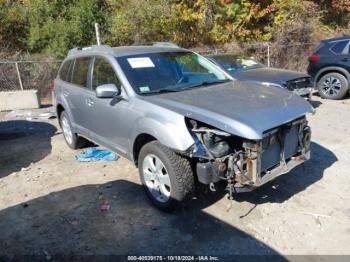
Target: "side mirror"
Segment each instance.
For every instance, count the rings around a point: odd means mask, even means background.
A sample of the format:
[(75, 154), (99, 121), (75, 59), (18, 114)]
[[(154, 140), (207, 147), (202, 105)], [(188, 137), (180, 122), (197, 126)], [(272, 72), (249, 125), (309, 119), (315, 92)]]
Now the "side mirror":
[(96, 96), (99, 98), (112, 98), (120, 95), (121, 94), (121, 90), (119, 86), (119, 88), (114, 84), (103, 84), (105, 85), (101, 85), (96, 88)]

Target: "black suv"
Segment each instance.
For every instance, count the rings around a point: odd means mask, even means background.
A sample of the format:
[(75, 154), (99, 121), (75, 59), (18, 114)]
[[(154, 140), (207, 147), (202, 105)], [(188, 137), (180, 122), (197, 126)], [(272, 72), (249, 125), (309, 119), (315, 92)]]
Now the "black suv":
[(315, 52), (308, 58), (309, 62), (308, 72), (312, 77), (321, 97), (329, 99), (342, 99), (349, 92), (350, 74), (350, 35), (337, 38), (322, 40)]

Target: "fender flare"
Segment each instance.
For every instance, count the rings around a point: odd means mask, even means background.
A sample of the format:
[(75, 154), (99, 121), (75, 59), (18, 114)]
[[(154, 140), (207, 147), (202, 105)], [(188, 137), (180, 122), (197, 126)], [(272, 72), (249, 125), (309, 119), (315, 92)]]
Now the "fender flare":
[[(57, 110), (58, 106), (62, 106), (63, 107), (65, 112), (67, 113), (69, 118), (70, 118), (70, 120), (74, 122), (73, 116), (66, 100), (64, 99), (58, 99), (56, 102), (55, 109), (57, 117), (58, 118), (59, 118)], [(59, 120), (58, 120), (59, 122), (61, 121)]]
[(130, 152), (132, 154), (135, 143), (140, 135), (149, 135), (153, 137), (157, 140), (162, 144), (174, 150), (181, 151), (185, 151), (193, 145), (194, 141), (185, 123), (184, 117), (182, 117), (182, 121), (172, 121), (170, 124), (169, 122), (165, 124), (158, 120), (153, 118), (148, 117), (144, 117), (138, 121), (133, 130), (131, 138), (131, 148)]

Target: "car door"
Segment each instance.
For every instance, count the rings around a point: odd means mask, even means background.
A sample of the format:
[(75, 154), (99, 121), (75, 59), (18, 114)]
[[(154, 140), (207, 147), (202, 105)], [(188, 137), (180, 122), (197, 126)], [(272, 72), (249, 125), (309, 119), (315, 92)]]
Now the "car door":
[(91, 83), (94, 94), (90, 96), (91, 101), (93, 102), (89, 128), (93, 140), (120, 153), (125, 155), (129, 146), (128, 136), (130, 132), (130, 125), (127, 124), (127, 120), (131, 110), (128, 101), (124, 99), (112, 98), (97, 98), (95, 92), (96, 88), (101, 85), (108, 84), (114, 84), (119, 88), (123, 89), (120, 81), (113, 67), (106, 58), (96, 56), (94, 60), (91, 75), (92, 76)]
[(75, 130), (79, 133), (88, 137), (89, 133), (88, 128), (90, 119), (91, 107), (89, 103), (89, 98), (92, 92), (91, 88), (88, 84), (88, 74), (92, 59), (91, 57), (80, 57), (76, 58), (73, 64), (69, 81), (64, 88), (63, 93), (67, 100), (73, 118), (72, 121)]

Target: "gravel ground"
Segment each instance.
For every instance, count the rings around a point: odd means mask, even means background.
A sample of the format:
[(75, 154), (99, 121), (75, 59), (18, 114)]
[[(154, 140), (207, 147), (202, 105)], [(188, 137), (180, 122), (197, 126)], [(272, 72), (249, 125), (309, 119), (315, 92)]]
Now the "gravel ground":
[[(48, 259), (58, 256), (128, 254), (207, 254), (218, 255), (241, 254), (309, 255), (320, 254), (350, 254), (350, 139), (350, 100), (330, 101), (314, 97), (313, 105), (317, 108), (317, 114), (308, 116), (313, 133), (312, 159), (296, 169), (253, 192), (236, 195), (232, 207), (228, 210), (229, 202), (224, 192), (200, 192), (197, 197), (182, 209), (170, 214), (160, 212), (149, 204), (141, 187), (136, 168), (128, 161), (121, 158), (115, 162), (79, 163), (73, 159), (79, 151), (73, 151), (66, 146), (56, 120), (40, 120), (8, 119), (1, 113), (0, 132), (0, 255), (11, 257), (15, 255), (32, 255)], [(107, 201), (111, 209), (101, 213), (100, 206)], [(50, 110), (44, 107), (40, 112)]]

